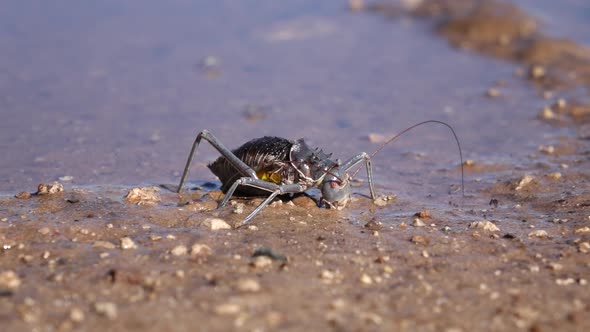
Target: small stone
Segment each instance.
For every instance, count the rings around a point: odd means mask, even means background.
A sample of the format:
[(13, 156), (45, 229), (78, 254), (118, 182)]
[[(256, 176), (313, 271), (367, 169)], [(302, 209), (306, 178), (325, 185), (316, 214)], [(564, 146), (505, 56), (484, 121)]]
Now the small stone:
[(554, 180), (558, 180), (562, 178), (562, 173), (558, 172), (555, 172), (547, 174), (547, 178), (548, 177)]
[(382, 229), (382, 223), (378, 221), (373, 218), (364, 225), (364, 227), (372, 231), (377, 231)]
[(364, 0), (350, 0), (348, 1), (349, 9), (352, 11), (361, 11), (365, 8), (365, 4)]
[(373, 279), (368, 275), (365, 273), (361, 275), (360, 279), (361, 283), (365, 285), (369, 285), (373, 283)]
[(416, 244), (427, 245), (429, 241), (428, 240), (426, 237), (420, 235), (416, 235), (412, 237), (410, 241)]
[(259, 269), (267, 267), (271, 265), (272, 265), (272, 260), (270, 257), (264, 256), (256, 256), (252, 261), (251, 265), (254, 267)]
[(257, 280), (249, 278), (245, 278), (237, 281), (236, 285), (236, 289), (242, 292), (257, 292), (261, 290), (261, 286), (259, 282)]
[(115, 249), (116, 246), (113, 244), (107, 241), (95, 241), (93, 245), (92, 246), (96, 248), (114, 249)]
[(548, 233), (544, 230), (536, 230), (532, 232), (527, 236), (531, 237), (544, 238), (548, 237)]
[(463, 165), (467, 167), (471, 167), (475, 165), (475, 161), (471, 159), (468, 159), (463, 162)]
[(555, 152), (555, 147), (551, 145), (546, 146), (544, 145), (540, 145), (538, 148), (539, 151), (546, 154), (554, 154)]
[(590, 251), (590, 243), (588, 242), (583, 242), (579, 244), (578, 247), (579, 252), (584, 253), (589, 253)]
[(422, 255), (424, 258), (428, 258), (430, 257), (428, 252), (425, 250), (422, 251)]
[(74, 178), (75, 177), (68, 175), (64, 175), (66, 176), (59, 177), (58, 180), (64, 182), (72, 181)]
[(117, 307), (115, 303), (109, 302), (96, 302), (94, 306), (95, 311), (99, 314), (111, 320), (113, 320), (118, 317), (117, 316)]
[(46, 184), (39, 184), (37, 190), (36, 195), (43, 195), (54, 194), (59, 193), (64, 191), (64, 189), (63, 185), (58, 182), (54, 182), (54, 183), (48, 185)]
[(193, 257), (203, 256), (207, 256), (211, 255), (213, 251), (212, 250), (208, 245), (196, 243), (192, 245), (190, 255)]
[(48, 227), (44, 227), (40, 229), (39, 228), (38, 233), (39, 233), (43, 235), (46, 235), (50, 233), (51, 232), (49, 228)]
[(84, 312), (82, 309), (78, 308), (73, 308), (70, 310), (70, 314), (69, 316), (71, 321), (78, 323), (82, 322), (83, 321), (85, 317)]
[(335, 272), (325, 269), (321, 271), (319, 276), (322, 280), (324, 283), (328, 283), (329, 284), (333, 282), (337, 279), (337, 275)]
[(581, 234), (590, 233), (590, 227), (586, 226), (581, 228), (576, 229), (574, 233), (577, 234)]
[(540, 113), (539, 116), (541, 119), (547, 120), (551, 120), (556, 118), (556, 115), (552, 109), (548, 107), (544, 107)]
[(524, 187), (532, 182), (534, 178), (530, 175), (525, 175), (519, 182), (515, 189), (516, 191), (523, 189)]
[(533, 66), (532, 66), (529, 73), (531, 78), (535, 80), (541, 79), (542, 78), (546, 75), (546, 71), (544, 67), (539, 65), (535, 65)]
[(125, 250), (130, 249), (136, 249), (137, 247), (137, 246), (133, 240), (129, 237), (124, 237), (120, 239), (121, 248)]
[(151, 205), (155, 204), (160, 201), (160, 199), (157, 194), (160, 188), (156, 187), (137, 187), (132, 189), (131, 189), (125, 197), (125, 199), (128, 203), (140, 205)]
[(383, 135), (375, 133), (370, 133), (367, 138), (372, 143), (382, 143), (386, 141), (387, 139), (388, 138)]
[(498, 89), (494, 88), (489, 88), (486, 93), (487, 96), (491, 98), (495, 98), (500, 96), (500, 91)]
[(422, 220), (418, 218), (414, 218), (412, 225), (412, 226), (417, 227), (423, 227), (427, 225), (422, 221)]
[(162, 236), (156, 235), (150, 235), (150, 239), (153, 241), (158, 241), (162, 239)]
[(15, 195), (15, 197), (19, 199), (27, 199), (31, 197), (31, 194), (28, 192), (21, 192)]
[(567, 286), (575, 283), (575, 279), (571, 278), (560, 278), (556, 279), (556, 284), (562, 286)]
[(243, 214), (244, 212), (244, 208), (246, 206), (242, 203), (236, 203), (233, 207), (232, 213), (233, 212), (235, 214)]
[(431, 214), (429, 210), (423, 210), (417, 213), (413, 216), (424, 219), (429, 218), (431, 218)]
[(475, 228), (480, 229), (486, 231), (493, 232), (500, 231), (499, 227), (498, 227), (493, 223), (489, 221), (485, 220), (481, 221), (479, 221), (470, 223), (469, 228)]
[(563, 269), (563, 265), (559, 263), (551, 262), (553, 263), (549, 263), (549, 268), (550, 268), (555, 271), (559, 271)]
[(183, 256), (187, 254), (188, 253), (188, 249), (186, 246), (182, 245), (178, 245), (171, 250), (171, 254), (175, 256)]
[(16, 289), (21, 285), (21, 281), (17, 274), (13, 271), (12, 270), (8, 270), (0, 273), (0, 288), (8, 289), (12, 290)]
[(219, 315), (234, 315), (240, 312), (241, 310), (240, 306), (237, 304), (229, 303), (225, 303), (227, 304), (223, 304), (217, 305), (214, 309), (215, 313)]
[(394, 195), (382, 195), (373, 200), (373, 203), (376, 205), (381, 207), (385, 206), (391, 201), (395, 200), (397, 197)]
[(231, 227), (225, 220), (218, 218), (206, 218), (203, 222), (203, 226), (204, 226), (211, 229), (212, 230), (231, 229)]

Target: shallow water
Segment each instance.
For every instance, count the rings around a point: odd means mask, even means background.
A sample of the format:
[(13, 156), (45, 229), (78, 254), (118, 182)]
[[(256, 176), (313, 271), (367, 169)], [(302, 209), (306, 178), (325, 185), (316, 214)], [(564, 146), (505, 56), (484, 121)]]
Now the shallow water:
[[(260, 135), (276, 135), (291, 138), (302, 137), (343, 159), (360, 151), (371, 151), (377, 147), (364, 138), (370, 133), (392, 134), (416, 122), (429, 119), (445, 120), (457, 128), (466, 157), (494, 164), (520, 165), (538, 144), (548, 144), (569, 130), (552, 128), (533, 120), (542, 104), (531, 89), (514, 82), (511, 65), (454, 50), (427, 32), (421, 23), (407, 19), (394, 22), (363, 14), (351, 14), (342, 1), (297, 1), (277, 6), (271, 1), (259, 1), (254, 5), (202, 1), (197, 3), (145, 1), (140, 4), (108, 1), (92, 6), (72, 1), (55, 5), (26, 1), (9, 3), (2, 12), (0, 79), (2, 120), (0, 138), (5, 157), (0, 160), (0, 191), (10, 193), (67, 175), (74, 176), (73, 185), (176, 182), (190, 144), (199, 129), (210, 129), (231, 148)], [(407, 182), (423, 183), (421, 173), (451, 168), (459, 162), (450, 133), (431, 125), (414, 131), (385, 150), (375, 160), (377, 180), (383, 188), (409, 193), (417, 188)], [(202, 164), (215, 158), (216, 152), (207, 147), (202, 150), (191, 178), (213, 179)], [(511, 95), (494, 100), (485, 97), (485, 91), (498, 80), (506, 80)], [(208, 71), (200, 64), (206, 56), (214, 56), (220, 65)], [(448, 185), (458, 182), (456, 171), (439, 181)], [(246, 110), (262, 115), (260, 120), (246, 120)], [(408, 158), (407, 152), (426, 154), (419, 161)]]

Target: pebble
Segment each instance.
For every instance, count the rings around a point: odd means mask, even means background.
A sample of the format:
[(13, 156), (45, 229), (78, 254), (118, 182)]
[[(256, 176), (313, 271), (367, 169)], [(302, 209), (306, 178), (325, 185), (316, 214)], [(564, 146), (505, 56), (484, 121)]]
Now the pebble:
[(44, 227), (40, 229), (39, 228), (38, 232), (43, 235), (46, 235), (50, 233), (50, 229), (48, 227)]
[(588, 242), (583, 242), (579, 244), (578, 247), (579, 252), (584, 253), (589, 253), (590, 251), (590, 243)]
[(562, 178), (562, 173), (558, 172), (555, 172), (547, 174), (547, 178), (548, 177), (554, 180), (558, 180)]
[(213, 251), (212, 250), (208, 245), (196, 243), (192, 245), (190, 255), (194, 257), (201, 256), (207, 256), (211, 255)]
[(373, 143), (382, 143), (386, 141), (388, 139), (384, 135), (375, 133), (370, 133), (367, 137), (370, 142)]
[(97, 313), (111, 320), (114, 320), (117, 316), (117, 307), (115, 303), (109, 302), (97, 302), (94, 304), (94, 308)]
[(410, 241), (416, 244), (418, 244), (427, 245), (429, 241), (428, 240), (426, 237), (420, 235), (416, 235), (412, 237)]
[(0, 288), (11, 289), (11, 290), (16, 289), (21, 285), (21, 281), (17, 274), (13, 271), (11, 270), (7, 270), (9, 271), (4, 271), (0, 273)]
[(28, 192), (23, 192), (25, 191), (21, 192), (15, 195), (16, 198), (21, 199), (27, 199), (31, 197), (31, 194)]
[(536, 230), (532, 232), (527, 236), (531, 237), (544, 238), (548, 237), (548, 233), (544, 230)]
[(116, 246), (114, 244), (107, 241), (96, 241), (92, 246), (96, 248), (114, 249), (115, 249)]
[(590, 227), (586, 226), (585, 227), (579, 228), (575, 230), (575, 234), (581, 234), (590, 233)]
[(204, 226), (211, 229), (212, 230), (231, 229), (231, 227), (225, 220), (218, 218), (206, 218), (203, 222), (203, 226)]
[(555, 147), (551, 145), (540, 145), (538, 148), (539, 151), (546, 154), (554, 154), (555, 152)]
[(493, 232), (500, 231), (499, 227), (497, 226), (493, 223), (489, 221), (485, 220), (481, 221), (473, 222), (469, 224), (469, 228), (474, 228), (481, 229), (481, 230)]
[(252, 261), (251, 265), (256, 268), (264, 268), (268, 266), (272, 265), (272, 259), (266, 256), (256, 256)]
[(530, 175), (525, 175), (519, 182), (515, 190), (517, 190), (517, 191), (522, 189), (527, 185), (531, 183), (534, 178)]
[(501, 93), (500, 92), (498, 89), (494, 88), (489, 88), (486, 93), (487, 96), (493, 98), (499, 97)]
[(431, 214), (429, 210), (423, 210), (418, 212), (413, 216), (420, 218), (426, 219), (427, 218), (431, 218)]
[(129, 237), (124, 237), (120, 239), (121, 248), (125, 250), (130, 249), (136, 249), (137, 247), (137, 246), (133, 240)]
[(394, 195), (384, 195), (376, 198), (373, 202), (376, 205), (381, 207), (385, 206), (391, 201), (395, 200), (397, 197)]
[(365, 5), (364, 0), (350, 0), (348, 1), (349, 9), (352, 11), (360, 11), (364, 9), (365, 7)]
[(243, 214), (244, 212), (244, 208), (246, 206), (242, 203), (236, 203), (233, 207), (232, 213), (233, 212), (235, 214)]
[(140, 205), (151, 205), (155, 204), (160, 201), (160, 199), (157, 194), (160, 188), (156, 187), (137, 187), (132, 189), (131, 189), (125, 197), (125, 200), (130, 203)]
[(172, 255), (177, 256), (183, 256), (187, 254), (188, 253), (188, 249), (186, 246), (182, 245), (178, 245), (171, 250)]
[(214, 309), (215, 313), (219, 315), (234, 315), (240, 312), (241, 310), (240, 306), (238, 304), (228, 303), (224, 303), (226, 304), (221, 304), (216, 306)]
[(261, 290), (261, 286), (259, 282), (257, 280), (249, 278), (245, 278), (237, 281), (236, 285), (236, 289), (242, 292), (257, 292)]
[(422, 220), (418, 218), (414, 218), (412, 225), (412, 226), (417, 227), (423, 227), (427, 225), (422, 221)]
[(540, 79), (544, 77), (546, 73), (546, 71), (544, 67), (539, 65), (535, 65), (533, 66), (532, 66), (529, 73), (531, 78), (536, 80)]
[(541, 119), (547, 120), (551, 120), (555, 118), (556, 116), (556, 115), (553, 110), (549, 107), (544, 107), (540, 113), (539, 116)]
[(51, 184), (47, 185), (48, 184), (39, 184), (37, 190), (36, 195), (43, 195), (54, 194), (59, 193), (64, 191), (64, 189), (63, 185), (56, 181)]
[(73, 308), (70, 310), (70, 314), (69, 316), (71, 321), (78, 323), (83, 321), (85, 317), (84, 312), (82, 309), (78, 308)]
[(363, 273), (360, 278), (361, 283), (365, 285), (369, 285), (373, 283), (373, 279), (368, 275), (369, 274)]

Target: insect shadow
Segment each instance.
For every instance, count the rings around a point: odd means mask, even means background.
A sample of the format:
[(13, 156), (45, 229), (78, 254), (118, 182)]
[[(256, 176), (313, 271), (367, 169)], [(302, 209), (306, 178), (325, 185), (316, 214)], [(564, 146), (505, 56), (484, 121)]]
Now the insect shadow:
[(458, 147), (461, 164), (461, 189), (464, 196), (464, 176), (462, 150), (454, 129), (447, 123), (435, 120), (428, 120), (410, 126), (386, 141), (370, 155), (364, 151), (343, 162), (338, 159), (332, 159), (332, 154), (327, 154), (317, 148), (311, 149), (302, 138), (295, 141), (277, 137), (263, 137), (254, 139), (233, 150), (228, 149), (217, 137), (207, 130), (203, 130), (196, 136), (188, 157), (177, 191), (181, 192), (197, 149), (202, 139), (207, 141), (222, 155), (207, 167), (221, 180), (221, 189), (225, 195), (218, 208), (224, 207), (234, 195), (247, 196), (268, 196), (243, 220), (242, 225), (248, 222), (275, 198), (280, 195), (302, 193), (313, 187), (319, 188), (322, 196), (320, 202), (332, 208), (341, 209), (345, 207), (350, 198), (351, 192), (350, 180), (356, 175), (360, 168), (350, 175), (350, 170), (363, 162), (367, 173), (369, 190), (371, 199), (376, 199), (372, 175), (371, 159), (388, 144), (407, 132), (419, 126), (429, 123), (440, 124), (450, 129)]

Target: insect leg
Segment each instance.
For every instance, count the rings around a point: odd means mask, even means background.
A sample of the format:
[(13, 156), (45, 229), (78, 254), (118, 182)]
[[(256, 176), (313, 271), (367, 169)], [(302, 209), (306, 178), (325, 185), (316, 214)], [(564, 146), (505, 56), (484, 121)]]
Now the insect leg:
[(219, 205), (219, 207), (223, 207), (229, 200), (238, 186), (248, 186), (267, 191), (271, 193), (270, 195), (244, 219), (242, 224), (246, 223), (250, 220), (273, 200), (278, 195), (304, 192), (308, 187), (298, 184), (278, 185), (274, 183), (249, 177), (243, 177), (234, 182), (234, 183), (227, 192), (223, 200)]
[(177, 191), (179, 193), (182, 189), (184, 183), (189, 171), (193, 158), (201, 140), (204, 139), (209, 142), (212, 146), (236, 168), (240, 174), (257, 179), (255, 171), (238, 158), (211, 133), (205, 129), (197, 135), (190, 151)]
[(357, 165), (364, 160), (367, 172), (368, 181), (371, 198), (375, 201), (376, 197), (373, 184), (371, 160), (370, 156), (367, 153), (363, 152), (355, 156), (354, 156), (342, 164), (340, 167), (346, 174), (349, 170)]

